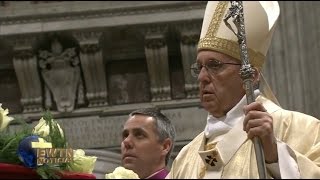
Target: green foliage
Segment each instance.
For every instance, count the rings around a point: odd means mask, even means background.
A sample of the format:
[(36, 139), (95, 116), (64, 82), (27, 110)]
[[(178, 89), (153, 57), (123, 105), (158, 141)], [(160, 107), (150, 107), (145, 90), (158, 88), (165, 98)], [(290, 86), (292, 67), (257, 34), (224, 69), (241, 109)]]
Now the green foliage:
[(57, 122), (53, 120), (52, 113), (51, 115), (50, 111), (46, 111), (43, 116), (43, 118), (46, 122), (47, 125), (49, 125), (49, 134), (47, 137), (43, 137), (47, 142), (51, 142), (54, 149), (55, 148), (67, 148), (67, 146), (66, 139), (64, 135), (64, 133), (63, 129), (61, 134), (60, 129), (62, 127), (59, 127)]
[(18, 157), (17, 152), (18, 147), (21, 140), (28, 136), (32, 135), (32, 128), (29, 127), (25, 121), (16, 119), (15, 122), (16, 120), (17, 124), (21, 124), (22, 126), (22, 130), (14, 133), (13, 134), (7, 133), (5, 133), (6, 131), (1, 132), (0, 135), (0, 162), (14, 164), (20, 164), (21, 162)]
[(36, 169), (37, 174), (42, 178), (40, 179), (60, 179), (59, 172), (61, 172), (61, 170), (57, 167), (53, 165), (47, 164), (40, 166)]
[[(56, 121), (53, 121), (53, 117), (50, 111), (48, 111), (48, 110), (44, 113), (43, 118), (46, 122), (46, 123), (49, 127), (49, 134), (47, 137), (43, 137), (47, 142), (51, 142), (53, 148), (67, 148), (67, 144), (66, 139), (64, 134), (64, 130), (60, 127)], [(59, 168), (65, 170), (67, 166), (67, 163), (62, 163), (59, 166), (61, 167)], [(62, 132), (60, 130), (61, 128)]]

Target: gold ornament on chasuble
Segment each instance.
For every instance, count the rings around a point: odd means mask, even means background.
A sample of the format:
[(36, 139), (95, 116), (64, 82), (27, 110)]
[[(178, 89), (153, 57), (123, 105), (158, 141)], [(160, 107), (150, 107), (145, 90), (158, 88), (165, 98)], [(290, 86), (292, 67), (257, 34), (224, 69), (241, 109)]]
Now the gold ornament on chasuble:
[(203, 162), (203, 168), (202, 166), (198, 177), (202, 179), (205, 175), (207, 170), (212, 171), (220, 171), (223, 166), (223, 162), (221, 157), (217, 148), (216, 149), (217, 142), (212, 142), (214, 143), (211, 143), (204, 145), (204, 151), (199, 151), (199, 154)]

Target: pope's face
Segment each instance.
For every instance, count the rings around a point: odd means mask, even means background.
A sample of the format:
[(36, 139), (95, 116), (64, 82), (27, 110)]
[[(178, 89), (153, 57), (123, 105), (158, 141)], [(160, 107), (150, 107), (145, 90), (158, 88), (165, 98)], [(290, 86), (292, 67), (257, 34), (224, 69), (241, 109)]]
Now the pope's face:
[(139, 178), (145, 178), (155, 171), (164, 159), (165, 155), (162, 151), (163, 147), (162, 143), (158, 141), (159, 137), (156, 133), (156, 129), (153, 117), (142, 115), (137, 114), (129, 118), (125, 124), (123, 129), (122, 136), (121, 150), (122, 158), (122, 163), (125, 168), (130, 169), (137, 173), (139, 176)]
[[(241, 67), (240, 65), (223, 64), (218, 68), (213, 69), (208, 71), (206, 68), (202, 67), (198, 77), (198, 80), (200, 84), (200, 98), (202, 106), (215, 117), (222, 117), (238, 103), (245, 94), (245, 90), (243, 89), (243, 85), (242, 80), (239, 74), (239, 71)], [(239, 63), (241, 62), (231, 57), (224, 54), (213, 51), (203, 50), (198, 53), (197, 58), (197, 63), (202, 64), (209, 65), (206, 67), (210, 67), (210, 63), (214, 61), (224, 63)]]

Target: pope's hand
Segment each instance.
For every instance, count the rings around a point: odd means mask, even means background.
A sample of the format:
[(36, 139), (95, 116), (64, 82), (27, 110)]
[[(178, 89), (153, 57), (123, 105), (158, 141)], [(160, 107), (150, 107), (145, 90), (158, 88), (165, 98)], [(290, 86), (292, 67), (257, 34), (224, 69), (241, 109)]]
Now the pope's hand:
[(264, 151), (265, 161), (268, 163), (273, 163), (278, 161), (278, 157), (277, 148), (276, 138), (274, 137), (273, 128), (273, 120), (272, 116), (268, 113), (261, 103), (257, 102), (254, 102), (250, 104), (245, 106), (244, 109), (245, 116), (243, 124), (243, 130), (247, 132), (248, 138), (251, 139), (254, 137), (258, 137), (262, 140), (261, 141)]

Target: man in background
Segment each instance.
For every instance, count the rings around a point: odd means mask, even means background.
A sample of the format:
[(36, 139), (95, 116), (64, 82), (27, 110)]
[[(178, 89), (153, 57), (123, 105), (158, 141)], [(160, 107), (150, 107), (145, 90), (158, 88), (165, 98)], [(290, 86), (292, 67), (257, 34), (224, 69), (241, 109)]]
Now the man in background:
[(127, 169), (133, 170), (138, 175), (140, 179), (164, 179), (167, 175), (169, 171), (166, 168), (172, 151), (174, 146), (175, 136), (175, 128), (167, 117), (161, 113), (159, 109), (155, 108), (147, 108), (145, 109), (139, 109), (131, 112), (128, 119), (124, 125), (122, 133), (121, 153), (122, 157), (122, 165)]

